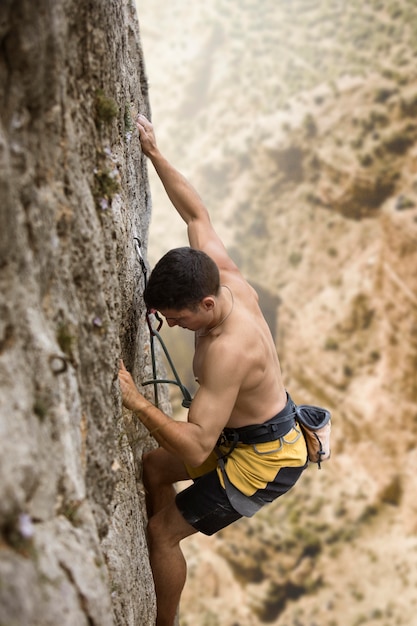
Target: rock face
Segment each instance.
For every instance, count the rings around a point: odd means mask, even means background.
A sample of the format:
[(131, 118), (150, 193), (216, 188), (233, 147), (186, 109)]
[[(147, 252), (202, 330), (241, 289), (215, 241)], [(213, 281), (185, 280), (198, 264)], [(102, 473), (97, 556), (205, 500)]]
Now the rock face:
[(48, 1), (2, 0), (0, 7), (0, 415), (2, 446), (0, 461), (0, 623), (9, 625), (151, 625), (155, 619), (155, 600), (145, 536), (145, 510), (140, 478), (140, 460), (144, 447), (152, 445), (145, 432), (122, 413), (117, 376), (120, 355), (137, 376), (148, 377), (147, 334), (140, 295), (143, 280), (132, 237), (140, 238), (145, 255), (150, 205), (145, 162), (132, 132), (132, 114), (139, 108), (148, 112), (147, 86), (135, 7), (131, 0)]

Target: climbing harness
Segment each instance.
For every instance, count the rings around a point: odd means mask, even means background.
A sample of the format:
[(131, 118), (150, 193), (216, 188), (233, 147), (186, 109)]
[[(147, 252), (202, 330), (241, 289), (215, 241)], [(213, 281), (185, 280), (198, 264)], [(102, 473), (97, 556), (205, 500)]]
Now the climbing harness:
[[(320, 470), (321, 462), (330, 458), (330, 443), (331, 415), (329, 411), (320, 407), (309, 405), (296, 405), (287, 392), (287, 404), (281, 412), (263, 424), (258, 424), (237, 428), (225, 428), (215, 447), (218, 462), (223, 478), (225, 489), (229, 500), (233, 508), (242, 515), (246, 517), (251, 517), (265, 504), (263, 500), (248, 496), (241, 492), (229, 479), (226, 468), (227, 458), (239, 443), (251, 445), (258, 454), (263, 454), (256, 448), (257, 444), (276, 440), (282, 448), (282, 443), (289, 443), (285, 440), (285, 436), (293, 427), (298, 434), (291, 443), (295, 443), (300, 437), (304, 435), (309, 461), (317, 464)], [(218, 446), (224, 446), (229, 445), (227, 452), (223, 454)]]
[[(153, 384), (154, 388), (154, 401), (155, 406), (159, 407), (158, 384), (173, 384), (179, 387), (183, 397), (182, 405), (185, 409), (191, 407), (192, 398), (190, 392), (182, 382), (179, 376), (165, 344), (159, 332), (163, 324), (163, 320), (159, 315), (157, 311), (153, 311), (146, 309), (146, 320), (150, 335), (151, 358), (152, 364), (153, 378), (142, 383), (144, 386)], [(174, 376), (175, 380), (159, 379), (157, 375), (155, 344), (154, 340), (155, 338), (159, 341)], [(147, 267), (141, 251), (141, 243), (138, 237), (134, 237), (135, 247), (138, 258), (142, 271), (145, 289), (147, 285)], [(156, 328), (153, 327), (151, 318), (152, 316), (157, 320), (158, 324)]]

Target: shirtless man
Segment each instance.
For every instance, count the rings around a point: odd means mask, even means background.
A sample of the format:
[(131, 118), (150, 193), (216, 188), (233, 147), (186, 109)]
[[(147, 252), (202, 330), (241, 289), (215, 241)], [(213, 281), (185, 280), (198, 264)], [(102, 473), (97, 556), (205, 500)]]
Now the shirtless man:
[[(180, 541), (198, 531), (210, 535), (242, 517), (231, 505), (224, 488), (224, 477), (217, 464), (216, 447), (224, 456), (228, 478), (243, 493), (260, 506), (285, 493), (298, 479), (306, 465), (307, 454), (304, 440), (294, 421), (293, 405), (285, 389), (273, 339), (259, 307), (257, 294), (242, 276), (213, 228), (206, 208), (193, 187), (164, 157), (157, 146), (152, 124), (140, 114), (137, 123), (142, 149), (154, 166), (174, 207), (187, 225), (190, 247), (171, 250), (158, 262), (151, 275), (145, 294), (146, 305), (161, 312), (170, 327), (177, 325), (195, 332), (194, 372), (200, 386), (192, 402), (186, 423), (174, 421), (151, 403), (138, 391), (129, 373), (121, 362), (119, 376), (124, 406), (133, 411), (161, 446), (144, 457), (144, 482), (148, 497), (148, 529), (150, 556), (157, 599), (157, 626), (172, 626), (186, 577), (186, 564), (180, 548)], [(195, 482), (177, 495), (173, 483), (192, 478)], [(277, 425), (258, 428), (277, 416)], [(257, 429), (252, 438), (252, 426)]]

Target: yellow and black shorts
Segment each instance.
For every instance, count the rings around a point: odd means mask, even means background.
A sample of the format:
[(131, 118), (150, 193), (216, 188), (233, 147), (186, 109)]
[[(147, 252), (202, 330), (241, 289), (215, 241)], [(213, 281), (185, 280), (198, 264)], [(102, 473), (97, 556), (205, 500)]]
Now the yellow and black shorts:
[[(238, 443), (231, 453), (225, 457), (225, 469), (230, 482), (242, 493), (259, 504), (263, 505), (271, 502), (288, 491), (297, 481), (307, 466), (307, 453), (305, 441), (298, 424), (295, 424), (288, 433), (276, 440), (255, 444)], [(214, 450), (204, 464), (197, 468), (186, 467), (195, 483), (177, 495), (176, 504), (184, 518), (195, 528), (204, 534), (211, 535), (242, 517), (231, 505), (227, 496), (222, 473)], [(219, 447), (220, 452), (226, 455), (230, 448), (226, 445)]]

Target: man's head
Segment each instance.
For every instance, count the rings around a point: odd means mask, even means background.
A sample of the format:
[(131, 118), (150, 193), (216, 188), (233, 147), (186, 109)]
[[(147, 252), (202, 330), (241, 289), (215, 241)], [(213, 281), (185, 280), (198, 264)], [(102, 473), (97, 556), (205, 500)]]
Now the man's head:
[(162, 257), (153, 270), (144, 294), (144, 298), (148, 308), (160, 310), (173, 309), (179, 311), (186, 308), (191, 310), (196, 309), (201, 301), (208, 296), (217, 296), (220, 288), (219, 270), (213, 260), (204, 252), (188, 247), (181, 247), (170, 251)]

